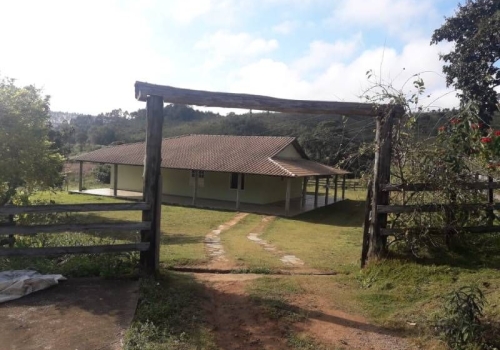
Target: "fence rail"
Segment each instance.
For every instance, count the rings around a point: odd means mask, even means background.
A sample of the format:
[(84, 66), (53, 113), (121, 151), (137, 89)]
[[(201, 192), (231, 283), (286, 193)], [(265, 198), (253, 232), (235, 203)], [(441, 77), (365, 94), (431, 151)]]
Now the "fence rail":
[(141, 242), (137, 243), (117, 244), (86, 246), (70, 246), (31, 248), (14, 248), (14, 239), (15, 235), (35, 235), (39, 233), (77, 233), (97, 230), (101, 231), (105, 230), (136, 231), (147, 232), (152, 229), (151, 221), (104, 222), (98, 223), (73, 223), (38, 225), (18, 225), (13, 219), (15, 215), (28, 214), (40, 214), (70, 212), (97, 212), (122, 211), (151, 211), (152, 204), (143, 202), (135, 202), (131, 203), (106, 203), (34, 205), (26, 206), (6, 206), (0, 207), (0, 216), (8, 217), (8, 222), (0, 224), (0, 236), (9, 236), (8, 240), (0, 241), (9, 244), (9, 248), (0, 247), (0, 257), (19, 257), (48, 256), (70, 254), (95, 254), (137, 251), (147, 255), (155, 254), (156, 250), (151, 249), (157, 242), (151, 242), (142, 236)]

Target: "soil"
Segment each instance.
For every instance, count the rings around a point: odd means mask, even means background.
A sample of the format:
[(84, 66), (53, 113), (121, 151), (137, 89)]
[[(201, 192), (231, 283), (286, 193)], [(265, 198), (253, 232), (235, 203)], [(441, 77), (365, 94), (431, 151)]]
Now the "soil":
[(359, 349), (384, 350), (415, 349), (405, 339), (385, 329), (369, 324), (366, 319), (358, 315), (351, 315), (331, 307), (327, 300), (317, 296), (301, 296), (287, 301), (290, 306), (306, 316), (306, 320), (291, 323), (270, 318), (265, 314), (260, 306), (255, 303), (245, 291), (247, 285), (251, 280), (262, 277), (258, 275), (212, 274), (194, 274), (196, 279), (205, 285), (209, 297), (204, 307), (209, 318), (208, 322), (220, 349), (248, 350), (253, 349), (289, 349), (288, 340), (289, 331), (300, 334), (305, 333), (328, 349)]
[(123, 337), (133, 318), (138, 299), (138, 282), (129, 280), (106, 280), (95, 278), (70, 279), (49, 289), (34, 293), (20, 299), (5, 303), (0, 305), (0, 349), (5, 350), (32, 350), (36, 349), (59, 350), (77, 349), (82, 350), (117, 350), (122, 348)]

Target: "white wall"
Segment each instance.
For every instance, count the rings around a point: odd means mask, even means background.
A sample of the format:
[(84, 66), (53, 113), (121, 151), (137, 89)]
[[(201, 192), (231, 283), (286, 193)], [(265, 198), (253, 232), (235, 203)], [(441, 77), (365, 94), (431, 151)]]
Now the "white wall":
[[(286, 178), (281, 177), (245, 174), (245, 189), (240, 191), (240, 202), (244, 203), (267, 204), (285, 200), (286, 192)], [(203, 186), (199, 186), (197, 194), (199, 198), (224, 200), (229, 201), (235, 201), (236, 197), (236, 190), (230, 188), (231, 173), (213, 172), (205, 172), (204, 182)], [(164, 194), (192, 197), (194, 188), (194, 183), (190, 182), (191, 170), (166, 169), (162, 169), (163, 191)], [(142, 192), (143, 180), (142, 181), (143, 167), (141, 166), (118, 165), (118, 189), (123, 190), (138, 191)], [(291, 198), (298, 198), (301, 196), (302, 178), (292, 178), (291, 191)], [(114, 175), (114, 170), (112, 166), (111, 173), (111, 183), (113, 183)]]

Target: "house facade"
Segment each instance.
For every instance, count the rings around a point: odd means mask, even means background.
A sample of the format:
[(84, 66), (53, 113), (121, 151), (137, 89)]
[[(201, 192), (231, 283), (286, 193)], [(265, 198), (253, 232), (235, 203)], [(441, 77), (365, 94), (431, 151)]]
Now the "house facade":
[[(222, 135), (187, 135), (178, 137), (164, 139), (162, 143), (162, 192), (165, 199), (189, 199), (189, 204), (194, 205), (203, 200), (226, 202), (234, 202), (236, 210), (246, 204), (258, 206), (281, 205), (289, 212), (291, 204), (304, 203), (307, 192), (307, 181), (312, 178), (316, 180), (316, 192), (319, 178), (336, 178), (347, 175), (346, 171), (328, 166), (309, 160), (295, 138), (291, 137), (238, 136)], [(120, 191), (143, 192), (143, 167), (145, 143), (135, 143), (104, 148), (74, 157), (73, 161), (113, 164), (111, 175), (111, 192), (117, 197)], [(315, 203), (317, 208), (318, 199), (316, 194)], [(325, 199), (328, 205), (328, 193)]]

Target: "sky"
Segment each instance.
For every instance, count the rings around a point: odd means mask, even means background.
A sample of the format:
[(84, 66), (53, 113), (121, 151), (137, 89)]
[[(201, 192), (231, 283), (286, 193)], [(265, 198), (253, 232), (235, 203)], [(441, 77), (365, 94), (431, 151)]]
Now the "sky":
[(444, 23), (444, 18), (452, 16), (457, 6), (457, 0), (143, 0), (55, 1), (0, 0), (0, 76), (15, 78), (19, 85), (35, 84), (51, 97), (51, 110), (94, 114), (119, 109), (131, 111), (146, 107), (144, 103), (134, 100), (134, 81), (194, 89), (255, 94), (294, 99), (338, 101), (362, 101), (361, 96), (371, 86), (365, 73), (371, 69), (379, 80), (411, 95), (413, 75), (419, 73), (427, 88), (422, 104), (433, 108), (453, 107), (458, 104), (454, 91), (446, 87), (439, 55), (452, 49), (452, 43), (430, 44), (432, 33)]

